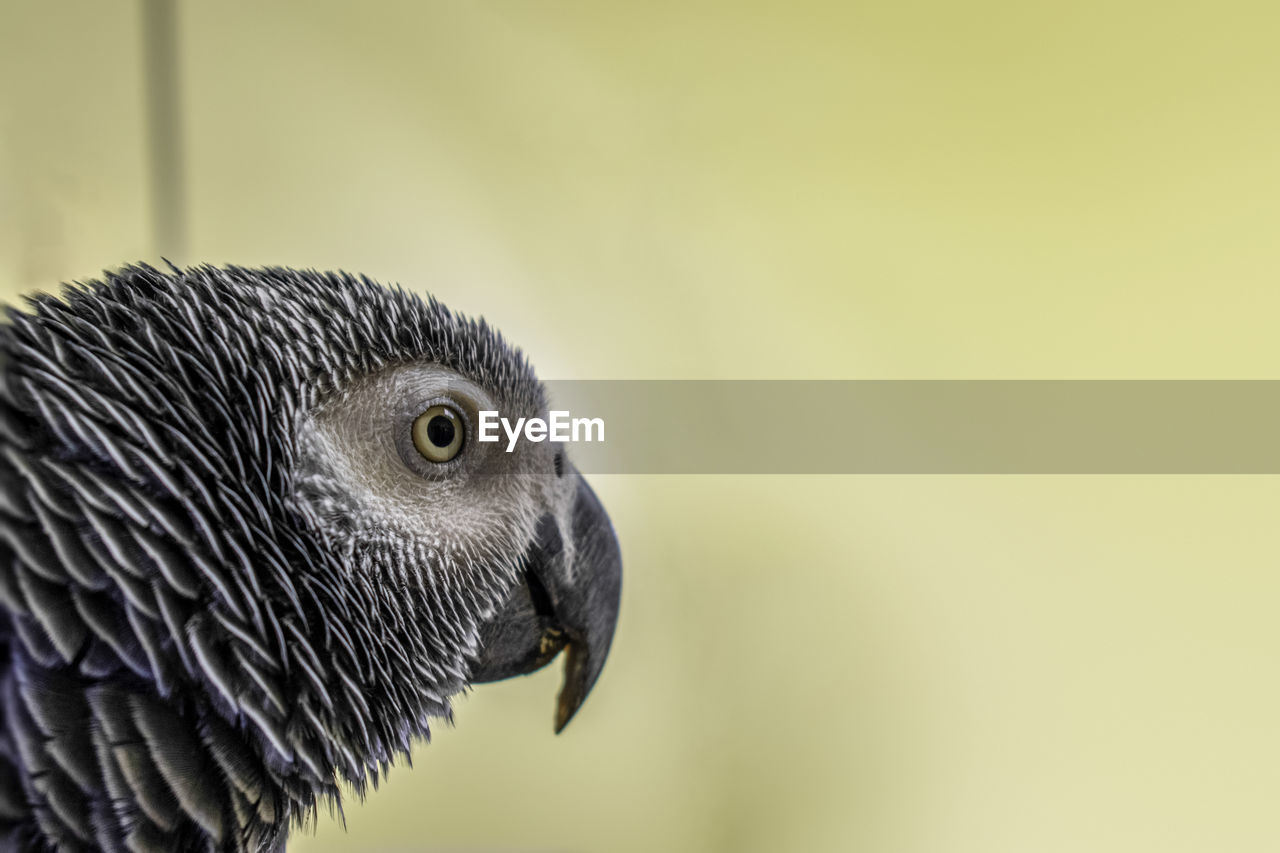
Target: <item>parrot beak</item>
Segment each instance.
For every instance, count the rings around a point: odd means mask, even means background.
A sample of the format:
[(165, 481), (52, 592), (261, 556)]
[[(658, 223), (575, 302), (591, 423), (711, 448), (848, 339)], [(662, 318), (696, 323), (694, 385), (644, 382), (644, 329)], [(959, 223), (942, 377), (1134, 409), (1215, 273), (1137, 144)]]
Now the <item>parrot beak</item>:
[(551, 514), (541, 518), (535, 542), (527, 556), (523, 580), (493, 617), (481, 626), (481, 649), (471, 676), (474, 683), (490, 682), (533, 672), (553, 660), (562, 649), (566, 650), (565, 676), (556, 711), (555, 732), (562, 731), (582, 704), (602, 670), (612, 641), (619, 610), (621, 583), (621, 553), (610, 520), (592, 489), (579, 474), (567, 532), (572, 538), (572, 549), (566, 549), (558, 519)]

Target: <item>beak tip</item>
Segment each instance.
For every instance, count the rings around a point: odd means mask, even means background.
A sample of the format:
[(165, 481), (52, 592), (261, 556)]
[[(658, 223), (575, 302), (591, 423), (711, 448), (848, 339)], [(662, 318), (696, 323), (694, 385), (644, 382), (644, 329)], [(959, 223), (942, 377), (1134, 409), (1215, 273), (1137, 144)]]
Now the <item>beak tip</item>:
[(564, 682), (558, 696), (555, 720), (555, 734), (560, 734), (574, 717), (585, 701), (599, 675), (599, 667), (592, 668), (589, 663), (591, 654), (585, 646), (578, 642), (570, 641), (565, 648)]
[(585, 695), (575, 692), (571, 693), (567, 687), (561, 691), (558, 701), (555, 718), (554, 732), (558, 735), (562, 732), (574, 718), (584, 701)]
[(554, 733), (557, 735), (561, 734), (567, 726), (573, 715), (573, 711), (567, 711), (565, 704), (558, 705), (554, 728)]

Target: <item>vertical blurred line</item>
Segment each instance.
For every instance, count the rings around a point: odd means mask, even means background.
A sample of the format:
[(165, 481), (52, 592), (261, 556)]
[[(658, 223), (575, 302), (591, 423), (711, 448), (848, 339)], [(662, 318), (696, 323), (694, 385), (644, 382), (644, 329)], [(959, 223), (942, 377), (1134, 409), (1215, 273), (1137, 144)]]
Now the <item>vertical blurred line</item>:
[(186, 215), (181, 123), (181, 90), (179, 71), (176, 0), (142, 0), (142, 15), (145, 86), (149, 142), (153, 248), (162, 256), (180, 264), (186, 252)]

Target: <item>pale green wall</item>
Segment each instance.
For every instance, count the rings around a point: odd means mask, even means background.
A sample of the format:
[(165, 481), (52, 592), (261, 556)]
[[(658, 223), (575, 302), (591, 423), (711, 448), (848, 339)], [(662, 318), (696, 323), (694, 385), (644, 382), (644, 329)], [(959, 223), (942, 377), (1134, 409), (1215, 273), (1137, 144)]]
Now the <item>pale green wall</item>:
[[(485, 315), (527, 349), (545, 377), (1277, 378), (1279, 361), (1280, 17), (1272, 3), (1190, 2), (767, 4), (458, 2), (181, 4), (192, 261), (344, 267), (433, 292), (454, 308)], [(620, 635), (599, 689), (565, 736), (550, 734), (556, 673), (482, 689), (460, 703), (456, 730), (445, 729), (365, 805), (346, 804), (348, 834), (329, 819), (292, 849), (678, 851), (1260, 851), (1280, 848), (1280, 722), (1276, 478), (1106, 477), (609, 478), (597, 485), (622, 537), (627, 576)], [(129, 2), (4, 2), (0, 31), (0, 287), (7, 297), (156, 253), (150, 246), (137, 13)]]

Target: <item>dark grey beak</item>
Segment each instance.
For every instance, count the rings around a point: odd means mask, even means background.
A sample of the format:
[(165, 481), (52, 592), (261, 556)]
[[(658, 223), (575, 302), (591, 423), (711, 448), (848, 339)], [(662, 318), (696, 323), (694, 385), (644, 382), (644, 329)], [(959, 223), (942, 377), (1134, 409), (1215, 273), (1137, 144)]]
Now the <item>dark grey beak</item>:
[(574, 545), (570, 559), (556, 518), (549, 515), (540, 521), (536, 541), (527, 556), (523, 580), (496, 614), (481, 627), (481, 652), (472, 672), (473, 683), (494, 681), (532, 672), (550, 662), (562, 649), (566, 649), (565, 676), (556, 711), (555, 732), (561, 732), (583, 703), (604, 666), (617, 622), (621, 585), (621, 558), (618, 543), (608, 516), (584, 478), (577, 474), (578, 482), (569, 531)]

